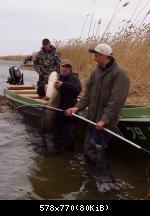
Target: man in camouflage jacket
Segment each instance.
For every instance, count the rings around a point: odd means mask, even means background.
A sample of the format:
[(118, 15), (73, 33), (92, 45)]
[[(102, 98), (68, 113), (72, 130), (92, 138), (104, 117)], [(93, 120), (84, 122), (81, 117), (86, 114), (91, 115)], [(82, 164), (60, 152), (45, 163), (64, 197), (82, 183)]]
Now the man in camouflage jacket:
[(49, 83), (48, 82), (48, 79), (51, 72), (56, 71), (58, 72), (59, 71), (60, 61), (60, 55), (57, 51), (56, 53), (56, 48), (52, 46), (49, 40), (50, 39), (44, 38), (42, 42), (43, 47), (41, 49), (36, 55), (36, 57), (34, 62), (34, 66), (35, 72), (36, 70), (39, 75), (39, 80), (37, 84), (37, 93), (41, 96), (45, 96), (44, 88), (45, 84)]

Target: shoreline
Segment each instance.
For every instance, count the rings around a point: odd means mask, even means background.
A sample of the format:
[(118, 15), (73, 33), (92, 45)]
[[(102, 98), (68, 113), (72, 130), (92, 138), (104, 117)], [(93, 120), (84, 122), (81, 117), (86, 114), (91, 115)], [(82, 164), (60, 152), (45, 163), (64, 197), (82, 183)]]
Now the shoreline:
[(11, 61), (23, 61), (25, 57), (26, 56), (20, 55), (15, 55), (13, 56), (10, 55), (6, 56), (0, 56), (0, 60)]

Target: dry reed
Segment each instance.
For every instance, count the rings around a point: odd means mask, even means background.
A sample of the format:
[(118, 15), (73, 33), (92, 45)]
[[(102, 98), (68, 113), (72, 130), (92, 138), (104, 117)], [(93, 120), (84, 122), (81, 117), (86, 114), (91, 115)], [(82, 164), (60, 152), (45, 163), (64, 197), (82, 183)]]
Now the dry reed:
[(121, 65), (125, 68), (130, 79), (131, 84), (130, 85), (130, 89), (127, 101), (127, 103), (142, 104), (150, 104), (150, 48), (149, 50), (150, 44), (150, 25), (143, 25), (142, 27), (138, 28), (134, 26), (123, 29), (119, 32), (114, 35), (106, 34), (104, 39), (94, 37), (88, 38), (85, 40), (70, 40), (68, 43), (62, 44), (58, 47), (61, 54), (61, 58), (67, 58), (71, 60), (75, 71), (78, 72), (83, 86), (83, 91), (87, 81), (91, 73), (95, 67), (95, 64), (92, 58), (92, 55), (87, 52), (90, 47), (94, 47), (100, 42), (105, 42), (109, 44), (113, 47), (114, 52), (114, 56), (120, 65)]
[[(118, 62), (125, 68), (127, 72), (131, 82), (129, 94), (127, 99), (127, 103), (138, 104), (150, 104), (150, 42), (150, 25), (145, 22), (150, 13), (149, 7), (147, 10), (147, 8), (149, 5), (150, 1), (148, 0), (141, 9), (139, 7), (142, 1), (140, 0), (138, 1), (135, 9), (129, 19), (130, 20), (123, 20), (124, 25), (117, 30), (113, 27), (113, 31), (109, 32), (114, 20), (120, 11), (127, 7), (130, 2), (119, 0), (111, 17), (103, 32), (101, 38), (99, 35), (100, 29), (102, 22), (102, 18), (99, 19), (96, 28), (96, 21), (93, 21), (94, 13), (91, 19), (89, 28), (88, 33), (88, 38), (84, 39), (81, 39), (81, 36), (85, 27), (87, 20), (90, 15), (90, 9), (84, 22), (79, 39), (72, 39), (67, 42), (55, 41), (53, 43), (58, 49), (61, 54), (61, 58), (67, 58), (71, 60), (73, 64), (74, 71), (79, 73), (80, 78), (82, 83), (83, 89), (82, 93), (84, 92), (88, 78), (95, 67), (95, 63), (92, 58), (92, 55), (88, 53), (88, 49), (95, 46), (101, 42), (105, 42), (111, 45), (113, 49), (114, 56)], [(22, 60), (26, 57), (19, 55), (17, 56), (9, 56), (1, 57), (0, 59), (11, 60)], [(93, 32), (91, 31), (92, 27), (92, 22), (94, 23)], [(144, 10), (147, 12), (143, 15)], [(90, 32), (92, 32), (92, 36), (90, 36)], [(33, 57), (35, 57), (35, 53), (33, 53)], [(93, 0), (92, 5), (95, 4)], [(138, 20), (139, 16), (141, 18)]]

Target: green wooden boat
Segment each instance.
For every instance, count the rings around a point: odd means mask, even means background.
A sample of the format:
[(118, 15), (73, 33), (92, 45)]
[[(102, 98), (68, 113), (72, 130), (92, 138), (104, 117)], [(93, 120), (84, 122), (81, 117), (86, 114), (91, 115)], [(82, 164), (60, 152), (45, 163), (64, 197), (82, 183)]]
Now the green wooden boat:
[[(150, 150), (150, 108), (149, 106), (141, 105), (126, 105), (122, 108), (119, 123), (115, 130), (115, 132), (129, 140), (136, 143), (142, 147), (147, 148), (145, 149)], [(43, 109), (47, 109), (47, 101), (44, 100), (40, 98), (39, 97), (36, 92), (36, 87), (32, 85), (10, 85), (5, 89), (4, 93), (11, 103), (11, 104), (19, 106), (19, 111), (20, 111), (27, 114), (31, 119), (35, 117), (36, 117), (36, 119), (40, 120), (42, 115), (43, 115)], [(35, 106), (38, 105), (40, 106)]]
[(45, 106), (47, 105), (47, 101), (44, 100), (40, 98), (39, 97), (37, 94), (36, 87), (32, 85), (10, 85), (4, 90), (4, 94), (10, 101), (11, 105), (16, 105), (20, 107), (19, 110), (24, 113), (26, 113), (34, 117), (38, 117), (40, 118), (42, 114), (42, 109), (37, 107), (31, 107), (30, 109), (30, 106), (28, 108), (28, 105), (39, 105), (44, 107)]

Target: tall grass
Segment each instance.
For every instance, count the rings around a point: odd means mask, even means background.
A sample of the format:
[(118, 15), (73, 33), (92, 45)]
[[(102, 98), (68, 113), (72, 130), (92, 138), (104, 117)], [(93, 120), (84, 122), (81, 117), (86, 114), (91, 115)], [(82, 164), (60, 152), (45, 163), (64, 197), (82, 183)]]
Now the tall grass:
[(125, 29), (121, 29), (121, 31), (116, 33), (113, 35), (107, 33), (104, 38), (94, 37), (90, 37), (84, 40), (78, 39), (80, 40), (71, 40), (64, 44), (58, 45), (59, 50), (61, 54), (61, 58), (67, 58), (72, 61), (74, 70), (78, 72), (81, 80), (84, 92), (87, 81), (91, 73), (95, 67), (95, 63), (92, 58), (92, 54), (89, 54), (88, 51), (89, 48), (94, 47), (101, 42), (105, 42), (111, 45), (113, 49), (113, 54), (116, 59), (125, 69), (130, 79), (131, 84), (130, 85), (130, 89), (127, 101), (128, 103), (145, 104), (150, 104), (150, 48), (149, 50), (150, 44), (150, 26), (145, 24), (138, 28), (132, 25)]
[[(89, 10), (82, 27), (79, 39), (73, 39), (66, 42), (58, 41), (54, 41), (53, 45), (57, 47), (57, 48), (61, 54), (61, 58), (67, 58), (71, 60), (73, 64), (74, 71), (79, 73), (79, 76), (82, 83), (83, 89), (82, 93), (84, 93), (87, 81), (90, 75), (94, 69), (96, 65), (92, 58), (92, 54), (88, 54), (88, 49), (97, 45), (101, 42), (109, 43), (112, 47), (114, 56), (118, 62), (120, 64), (125, 68), (131, 82), (129, 94), (127, 99), (127, 103), (146, 104), (150, 105), (150, 41), (150, 24), (146, 21), (150, 14), (150, 10), (149, 8), (150, 1), (147, 0), (143, 6), (141, 0), (138, 1), (133, 12), (128, 20), (122, 20), (123, 26), (119, 26), (119, 28), (113, 24), (114, 20), (122, 10), (126, 9), (131, 2), (126, 1), (122, 0), (118, 0), (112, 15), (105, 28), (101, 33), (101, 26), (103, 22), (102, 18), (99, 18), (98, 21), (94, 20), (94, 12)], [(88, 21), (91, 16), (87, 37), (84, 39), (81, 37)], [(4, 57), (4, 59), (19, 60), (23, 60), (24, 56), (10, 56)], [(95, 4), (93, 0), (92, 5)], [(33, 53), (33, 57), (36, 55)], [(142, 5), (142, 8), (139, 7)]]

